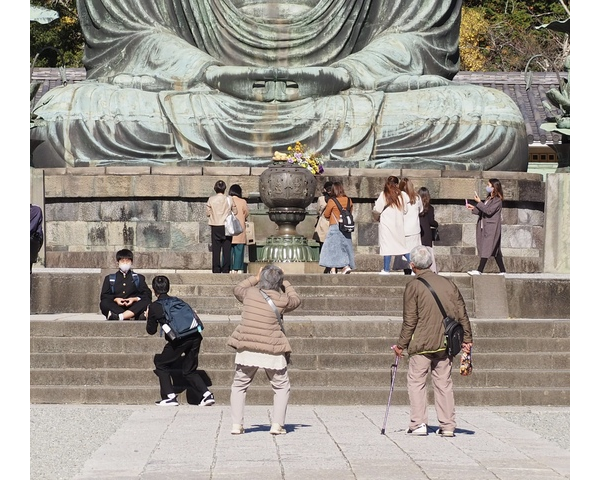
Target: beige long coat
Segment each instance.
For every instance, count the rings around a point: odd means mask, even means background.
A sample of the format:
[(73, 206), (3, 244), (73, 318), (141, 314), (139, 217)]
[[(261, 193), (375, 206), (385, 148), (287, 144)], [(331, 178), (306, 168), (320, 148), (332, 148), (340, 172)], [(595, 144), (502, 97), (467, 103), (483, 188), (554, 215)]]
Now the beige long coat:
[[(404, 219), (404, 212), (393, 206), (389, 206), (384, 210), (386, 203), (385, 197), (383, 192), (381, 192), (375, 203), (374, 210), (378, 212), (382, 212), (379, 221), (379, 245), (380, 249), (379, 254), (383, 256), (394, 255), (402, 255), (409, 252), (405, 242)], [(408, 196), (402, 191), (403, 197), (403, 201), (405, 205), (408, 200)]]
[(232, 244), (247, 244), (246, 231), (246, 221), (249, 215), (249, 211), (246, 200), (236, 196), (230, 196), (235, 204), (237, 211), (236, 216), (240, 222), (242, 226), (243, 230), (240, 234), (232, 237)]

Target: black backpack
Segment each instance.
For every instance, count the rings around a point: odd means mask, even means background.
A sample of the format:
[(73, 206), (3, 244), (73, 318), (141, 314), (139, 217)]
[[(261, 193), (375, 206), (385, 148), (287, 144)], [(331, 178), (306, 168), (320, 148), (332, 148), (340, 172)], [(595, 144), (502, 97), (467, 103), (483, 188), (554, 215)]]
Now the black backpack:
[[(339, 229), (341, 232), (350, 233), (354, 232), (355, 228), (355, 224), (353, 216), (351, 212), (342, 207), (338, 200), (334, 197), (330, 198), (335, 202), (337, 206), (340, 211), (341, 217), (339, 220)], [(349, 198), (348, 203), (349, 205)]]
[(203, 331), (204, 327), (196, 313), (189, 304), (177, 297), (169, 296), (168, 297), (156, 300), (162, 305), (166, 319), (166, 323), (170, 328), (170, 332), (166, 332), (168, 338), (171, 340), (183, 339)]

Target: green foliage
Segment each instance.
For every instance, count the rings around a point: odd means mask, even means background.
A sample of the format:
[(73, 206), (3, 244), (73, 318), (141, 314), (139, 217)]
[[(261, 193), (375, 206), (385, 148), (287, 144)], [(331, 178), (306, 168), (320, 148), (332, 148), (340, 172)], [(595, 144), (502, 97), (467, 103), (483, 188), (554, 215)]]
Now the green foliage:
[[(569, 52), (568, 36), (554, 32), (536, 30), (535, 27), (548, 23), (553, 20), (560, 20), (570, 17), (559, 0), (539, 0), (535, 1), (515, 0), (465, 0), (463, 4), (463, 16), (461, 29), (469, 32), (474, 29), (473, 23), (481, 22), (480, 17), (488, 24), (488, 30), (477, 39), (476, 47), (478, 52), (486, 58), (482, 63), (481, 59), (474, 64), (482, 71), (523, 71), (531, 57), (543, 51), (548, 57), (565, 59)], [(461, 52), (461, 68), (468, 70), (477, 70), (472, 67), (473, 44), (467, 43), (465, 53)], [(534, 65), (530, 65), (530, 69), (540, 71), (553, 70), (553, 65), (541, 63)], [(570, 2), (566, 0), (565, 5), (570, 9)], [(461, 42), (463, 37), (461, 30)]]
[[(540, 52), (545, 52), (546, 56), (552, 58), (566, 58), (569, 52), (564, 40), (565, 35), (547, 30), (538, 32), (534, 27), (548, 23), (553, 20), (562, 20), (569, 16), (559, 0), (464, 0), (463, 5), (463, 14), (460, 43), (461, 53), (461, 68), (465, 70), (480, 71), (523, 71), (529, 59)], [(31, 4), (43, 6), (59, 12), (60, 18), (46, 25), (30, 22), (30, 64), (39, 53), (35, 67), (50, 66), (82, 67), (84, 39), (79, 26), (75, 0), (31, 0)], [(552, 70), (552, 65), (539, 64), (529, 65), (531, 70)], [(565, 4), (570, 8), (570, 2), (565, 0)]]
[(59, 12), (59, 18), (47, 24), (40, 24), (36, 22), (30, 22), (30, 64), (32, 64), (37, 54), (40, 54), (35, 61), (35, 67), (83, 67), (82, 61), (84, 41), (77, 15), (75, 0), (31, 0), (31, 5), (38, 5)]

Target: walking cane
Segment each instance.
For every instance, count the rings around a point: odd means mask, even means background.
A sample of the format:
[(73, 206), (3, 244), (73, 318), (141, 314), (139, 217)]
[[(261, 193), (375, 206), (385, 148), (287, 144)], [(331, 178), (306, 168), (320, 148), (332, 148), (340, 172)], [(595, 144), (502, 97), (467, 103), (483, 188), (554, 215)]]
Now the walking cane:
[(391, 383), (388, 401), (383, 424), (381, 431), (381, 434), (384, 435), (385, 433), (385, 429), (387, 422), (388, 415), (391, 402), (392, 395), (394, 387), (396, 372), (397, 370), (399, 357), (396, 355), (394, 364), (391, 367)]

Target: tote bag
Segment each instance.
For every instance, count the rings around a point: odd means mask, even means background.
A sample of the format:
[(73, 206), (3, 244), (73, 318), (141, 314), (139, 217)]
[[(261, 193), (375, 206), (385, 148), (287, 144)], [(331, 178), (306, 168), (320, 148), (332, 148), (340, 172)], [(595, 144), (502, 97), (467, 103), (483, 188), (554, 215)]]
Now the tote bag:
[[(243, 232), (243, 228), (240, 221), (232, 211), (230, 211), (225, 220), (225, 232), (226, 236), (234, 236), (238, 235)], [(228, 196), (228, 202), (231, 208), (231, 200)]]

